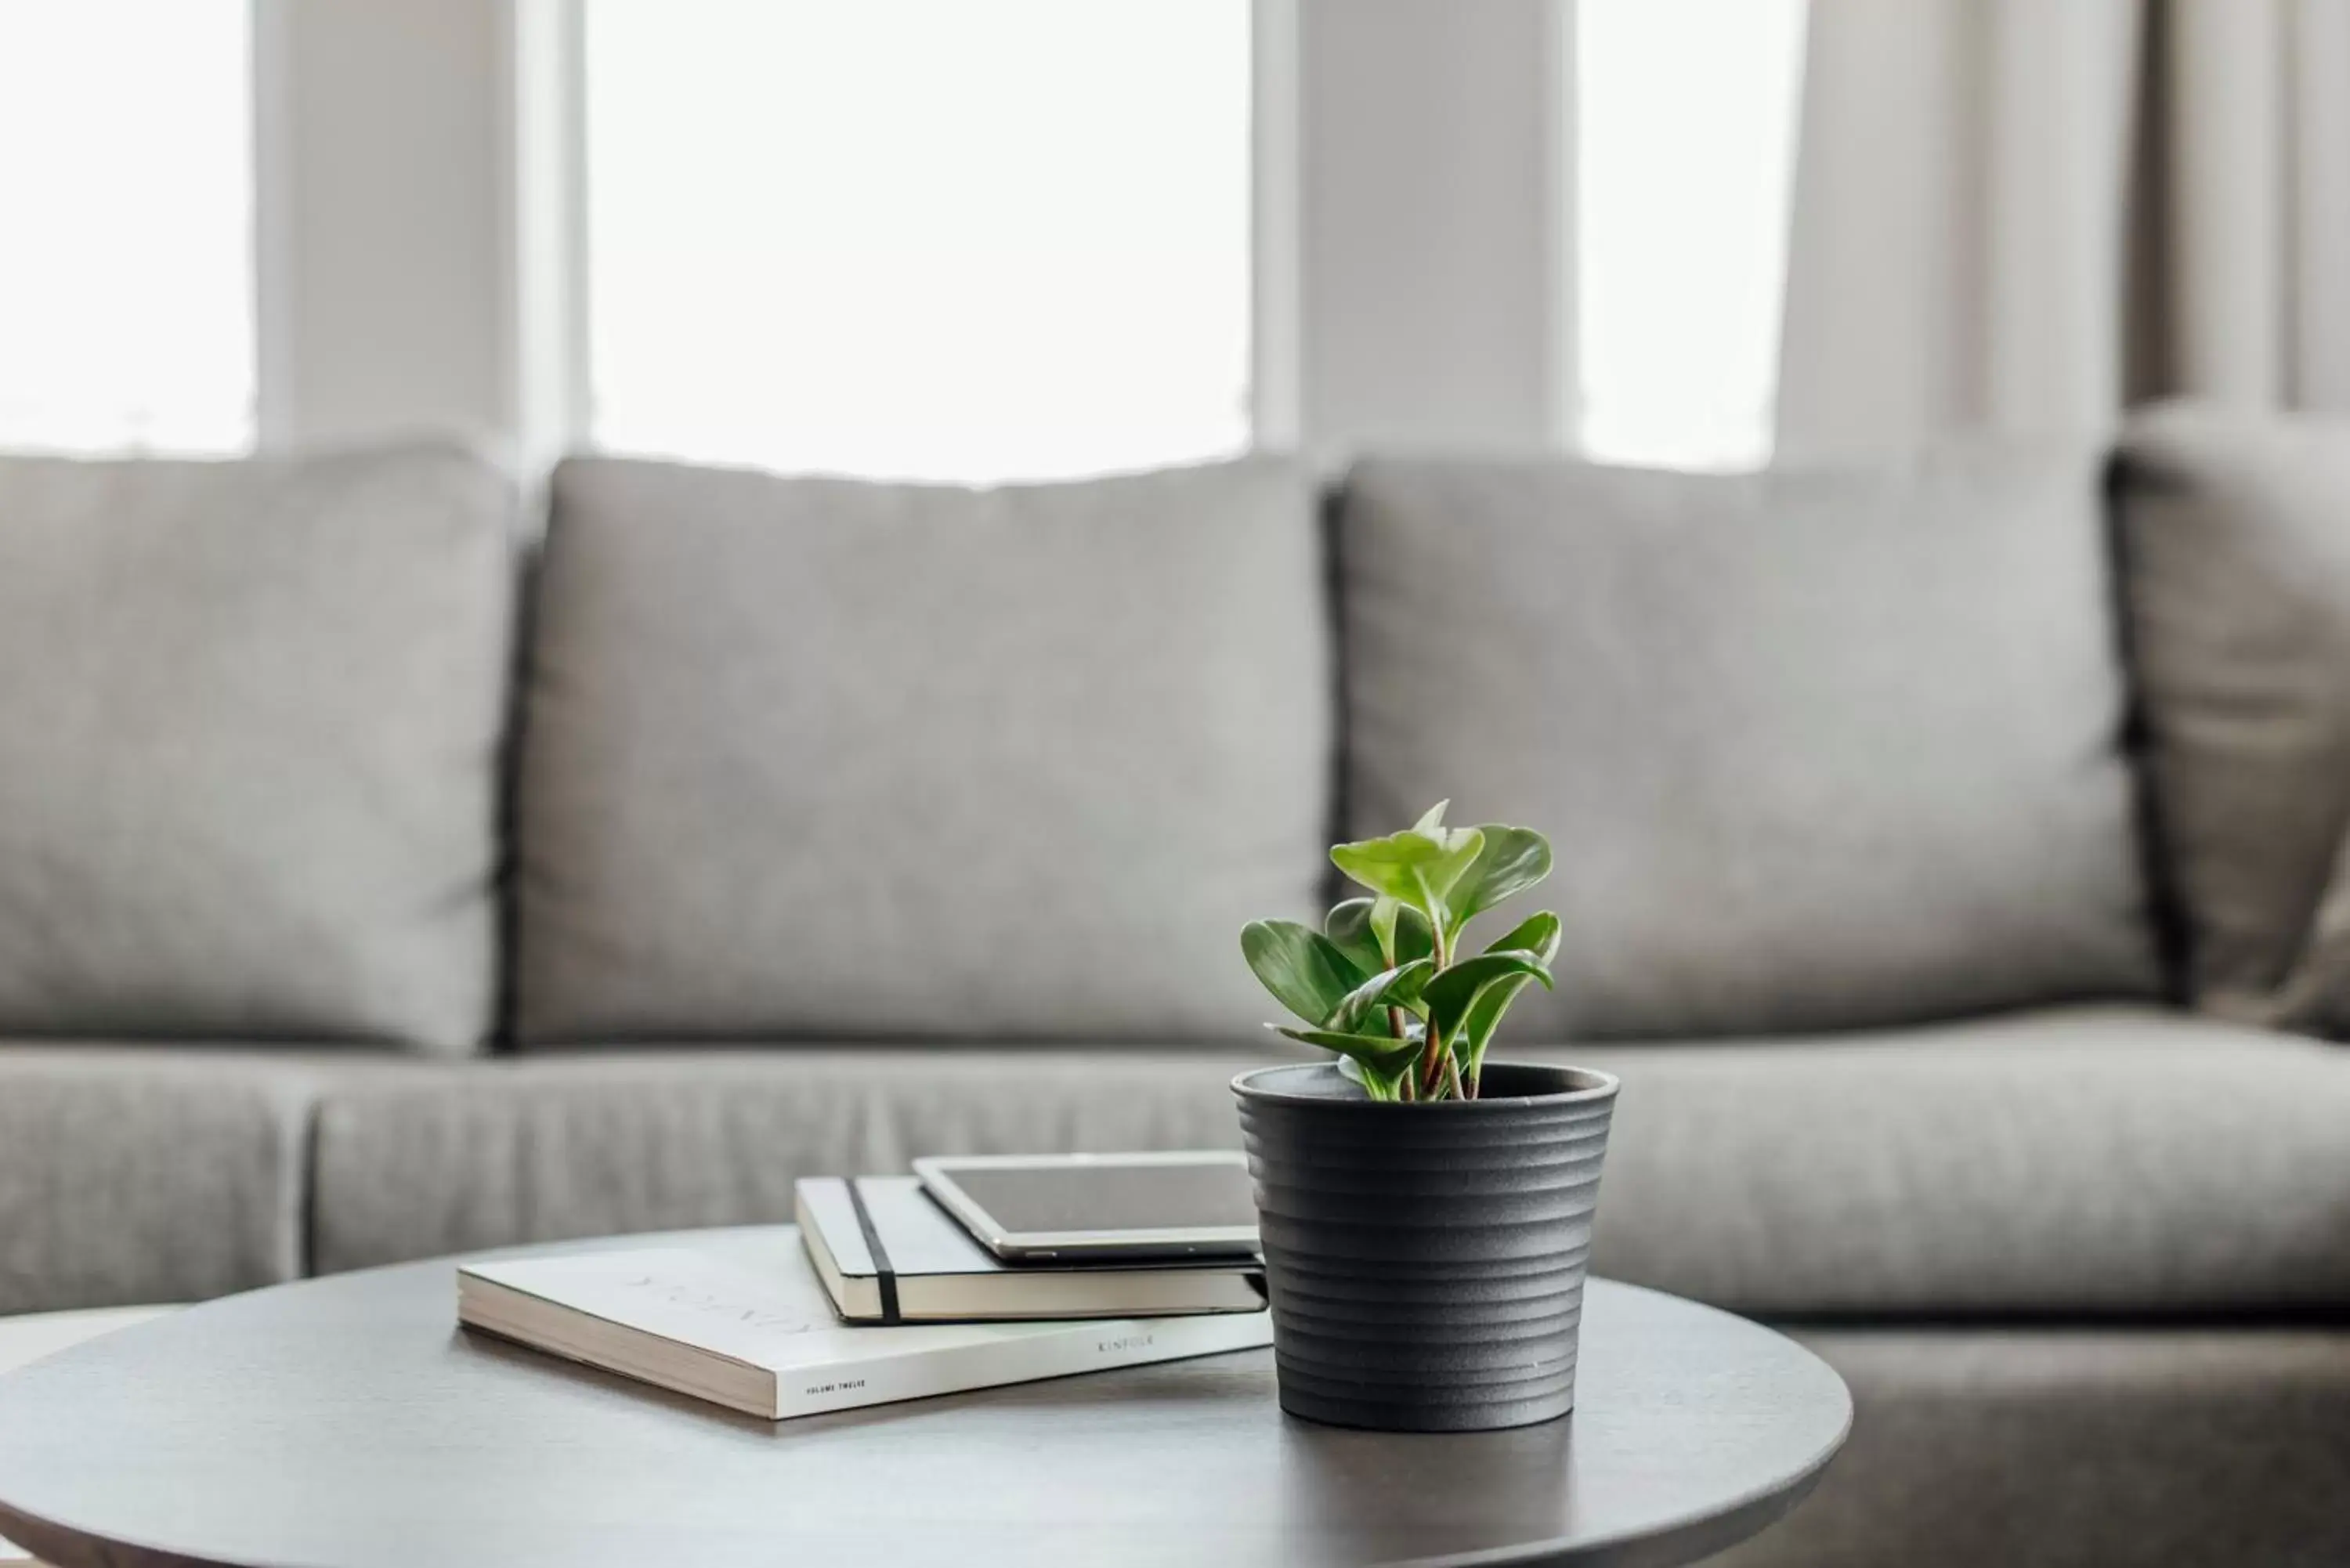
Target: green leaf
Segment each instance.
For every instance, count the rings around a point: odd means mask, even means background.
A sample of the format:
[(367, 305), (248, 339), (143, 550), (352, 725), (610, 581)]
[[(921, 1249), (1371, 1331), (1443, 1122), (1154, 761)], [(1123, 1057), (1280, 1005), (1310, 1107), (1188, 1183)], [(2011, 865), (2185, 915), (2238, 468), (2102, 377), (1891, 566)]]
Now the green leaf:
[(1378, 895), (1419, 909), (1434, 921), (1442, 919), (1446, 896), (1481, 853), (1483, 836), (1476, 829), (1438, 829), (1431, 833), (1412, 829), (1384, 837), (1335, 846), (1330, 853), (1333, 863), (1347, 877)]
[(1369, 920), (1376, 945), (1384, 963), (1398, 964), (1434, 954), (1433, 929), (1426, 916), (1417, 909), (1383, 897), (1373, 901)]
[(1305, 1029), (1282, 1025), (1274, 1027), (1284, 1036), (1345, 1054), (1368, 1069), (1383, 1070), (1417, 1058), (1423, 1044), (1417, 1030), (1402, 1040), (1387, 1033), (1373, 1034), (1322, 1029)]
[(1351, 962), (1367, 974), (1389, 967), (1388, 961), (1372, 921), (1375, 899), (1366, 897), (1344, 900), (1330, 909), (1324, 922), (1324, 932)]
[(1434, 835), (1441, 831), (1443, 826), (1443, 816), (1451, 803), (1448, 799), (1439, 802), (1426, 812), (1414, 825), (1414, 830), (1425, 834)]
[(1485, 947), (1486, 953), (1518, 951), (1531, 952), (1546, 966), (1555, 959), (1561, 935), (1561, 922), (1555, 913), (1544, 910), (1531, 917)]
[(1400, 907), (1397, 917), (1395, 940), (1396, 962), (1405, 962), (1416, 958), (1432, 956), (1435, 947), (1433, 930), (1427, 919), (1419, 909), (1409, 907)]
[(1449, 1042), (1457, 1036), (1458, 1026), (1485, 987), (1507, 976), (1523, 976), (1539, 980), (1547, 988), (1551, 983), (1550, 972), (1536, 953), (1525, 950), (1488, 951), (1443, 970), (1426, 983), (1420, 994), (1430, 1027)]
[(1461, 1067), (1464, 1080), (1474, 1082), (1482, 1072), (1482, 1060), (1506, 1011), (1531, 978), (1524, 975), (1513, 975), (1492, 982), (1482, 989), (1461, 1019), (1451, 1048)]
[(1553, 868), (1552, 849), (1546, 837), (1534, 830), (1504, 825), (1487, 825), (1478, 830), (1483, 841), (1479, 855), (1450, 894), (1453, 922), (1450, 929), (1455, 932), (1477, 914), (1544, 880)]
[(1364, 981), (1347, 995), (1326, 1022), (1329, 1028), (1343, 1033), (1363, 1033), (1377, 1029), (1385, 1020), (1388, 1006), (1418, 1010), (1421, 988), (1434, 971), (1433, 959), (1425, 957), (1388, 970)]
[(1399, 1040), (1386, 1034), (1373, 1035), (1319, 1029), (1297, 1029), (1279, 1025), (1278, 1032), (1287, 1037), (1338, 1053), (1355, 1061), (1367, 1089), (1376, 1099), (1399, 1099), (1401, 1084), (1412, 1070), (1420, 1050), (1420, 1040), (1416, 1037)]
[[(1464, 1014), (1450, 1044), (1465, 1077), (1473, 1083), (1482, 1070), (1482, 1061), (1508, 1008), (1533, 976), (1522, 973), (1505, 975), (1481, 989)], [(1546, 911), (1532, 917), (1492, 944), (1491, 950), (1520, 950), (1533, 953), (1547, 964), (1555, 959), (1560, 940), (1560, 923), (1555, 914)]]
[(1282, 1005), (1310, 1024), (1325, 1023), (1348, 994), (1367, 977), (1331, 940), (1296, 921), (1253, 921), (1242, 931), (1242, 950), (1252, 970)]

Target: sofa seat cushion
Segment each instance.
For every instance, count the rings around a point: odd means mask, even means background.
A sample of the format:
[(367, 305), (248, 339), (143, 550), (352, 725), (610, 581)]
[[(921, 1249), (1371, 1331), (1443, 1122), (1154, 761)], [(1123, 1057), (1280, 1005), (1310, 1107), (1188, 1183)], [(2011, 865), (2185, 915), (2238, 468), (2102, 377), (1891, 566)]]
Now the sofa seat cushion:
[(2159, 995), (2161, 979), (2138, 865), (2130, 777), (2120, 746), (2123, 692), (2095, 453), (2085, 449), (1964, 447), (1879, 466), (1730, 475), (1643, 472), (1554, 460), (1375, 459), (1349, 476), (1340, 529), (1349, 835), (1391, 833), (1448, 796), (1453, 823), (1524, 823), (1551, 836), (1559, 870), (1534, 897), (1487, 920), (1492, 932), (1545, 904), (1564, 919), (1556, 992), (1521, 997), (1517, 1026), (1564, 1038), (1652, 1037), (1903, 1024), (1999, 1008)]
[[(1611, 1274), (1757, 1313), (1880, 1315), (2242, 1312), (2350, 1304), (2350, 1057), (2306, 1041), (2128, 1007), (2036, 1012), (1950, 1027), (1807, 1040), (1536, 1051), (1619, 1073), (1625, 1083), (1603, 1183), (1596, 1266)], [(1203, 1050), (1009, 1050), (863, 1045), (541, 1056), (452, 1066), (415, 1064), (330, 1089), (320, 1110), (316, 1195), (317, 1263), (328, 1270), (514, 1242), (663, 1228), (788, 1220), (797, 1176), (901, 1169), (917, 1154), (1237, 1146), (1229, 1077), (1262, 1057)]]
[(287, 1054), (189, 1047), (160, 1049), (75, 1042), (72, 1045), (0, 1044), (0, 1314), (194, 1300), (298, 1277), (304, 1272), (307, 1147), (311, 1112), (325, 1066)]
[(498, 769), (508, 696), (515, 545), (508, 485), (461, 450), (424, 446), (287, 461), (0, 460), (0, 1035), (371, 1042), (458, 1054), (484, 1040), (494, 1023)]
[(442, 1069), (422, 1064), (330, 1095), (321, 1107), (316, 1171), (316, 1264), (322, 1272), (495, 1245), (648, 1231), (790, 1220), (795, 1180), (801, 1176), (899, 1171), (923, 1154), (1237, 1147), (1231, 1077), (1275, 1057), (1206, 1049), (990, 1049), (874, 1044), (546, 1054)]
[(2319, 1043), (2153, 1009), (2122, 1006), (2048, 1011), (1905, 1032), (1574, 1054), (1626, 1079), (1603, 1181), (1595, 1264), (1605, 1272), (1756, 1314), (1913, 1316), (2230, 1314), (2350, 1308), (2350, 1054)]
[(1309, 485), (1287, 462), (1253, 460), (1095, 481), (981, 490), (819, 480), (624, 460), (571, 460), (557, 469), (527, 689), (519, 830), (518, 1035), (524, 1044), (708, 1039), (1240, 1039), (1266, 1014), (1235, 943), (1250, 919), (1311, 913), (1327, 862), (1333, 717), (1324, 566)]

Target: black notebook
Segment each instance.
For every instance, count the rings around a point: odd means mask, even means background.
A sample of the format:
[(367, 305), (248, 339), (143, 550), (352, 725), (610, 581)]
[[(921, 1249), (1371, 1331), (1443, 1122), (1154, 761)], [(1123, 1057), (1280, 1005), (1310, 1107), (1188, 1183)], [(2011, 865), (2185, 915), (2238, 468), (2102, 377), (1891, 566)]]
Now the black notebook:
[(1253, 1259), (1180, 1259), (1149, 1262), (1006, 1263), (983, 1248), (910, 1177), (804, 1178), (795, 1184), (795, 1214), (810, 1259), (842, 1319), (876, 1323), (1154, 1316), (1262, 1310), (1266, 1304), (1261, 1263)]

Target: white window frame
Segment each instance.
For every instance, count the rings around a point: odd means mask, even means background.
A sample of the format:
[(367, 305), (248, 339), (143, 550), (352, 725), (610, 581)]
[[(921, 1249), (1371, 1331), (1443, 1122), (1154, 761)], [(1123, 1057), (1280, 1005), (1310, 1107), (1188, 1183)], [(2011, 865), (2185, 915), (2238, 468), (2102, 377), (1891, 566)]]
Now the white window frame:
[[(258, 440), (268, 450), (331, 445), (430, 430), (466, 433), (532, 472), (585, 438), (581, 0), (402, 0), (355, 5), (255, 0)], [(1259, 445), (1302, 448), (1333, 462), (1363, 444), (1560, 444), (1573, 434), (1571, 154), (1560, 94), (1572, 78), (1573, 0), (1254, 0), (1253, 419)]]

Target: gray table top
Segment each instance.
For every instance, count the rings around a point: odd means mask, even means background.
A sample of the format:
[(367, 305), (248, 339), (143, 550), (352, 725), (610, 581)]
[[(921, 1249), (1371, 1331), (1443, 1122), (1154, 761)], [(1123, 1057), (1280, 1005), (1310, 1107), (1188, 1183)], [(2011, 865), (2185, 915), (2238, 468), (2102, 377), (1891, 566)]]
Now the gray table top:
[[(1852, 1407), (1840, 1378), (1810, 1352), (1762, 1326), (1679, 1298), (1599, 1281), (1588, 1287), (1575, 1414), (1541, 1427), (1486, 1434), (1400, 1437), (1315, 1427), (1277, 1410), (1270, 1352), (1249, 1352), (771, 1424), (725, 1412), (458, 1329), (452, 1269), (445, 1260), (311, 1281), (224, 1299), (128, 1329), (0, 1378), (0, 1531), (60, 1568), (226, 1563), (244, 1568), (586, 1568), (795, 1563), (982, 1568), (999, 1563), (1284, 1565), (1391, 1562), (1659, 1564), (1692, 1562), (1768, 1525), (1805, 1492), (1844, 1439)], [(691, 1233), (691, 1242), (749, 1254), (797, 1242), (789, 1229)]]

